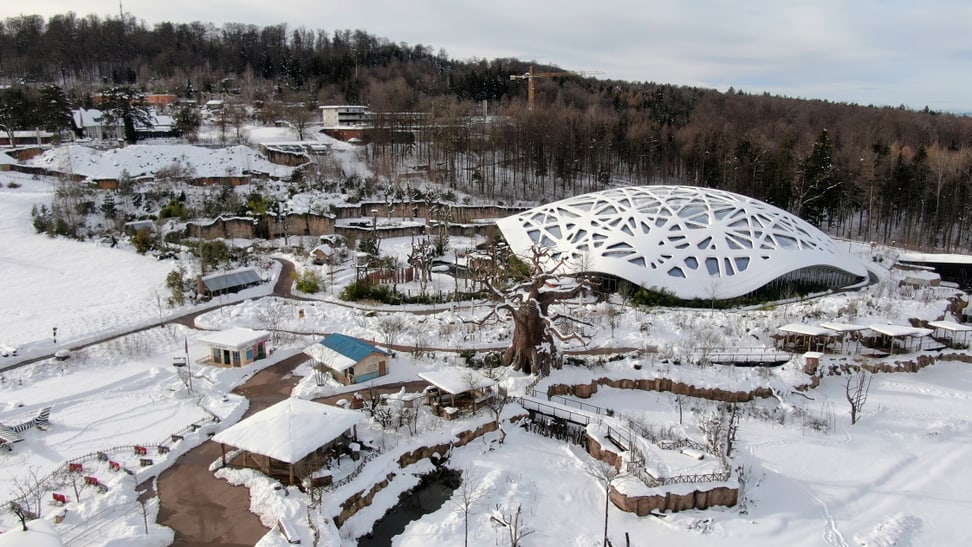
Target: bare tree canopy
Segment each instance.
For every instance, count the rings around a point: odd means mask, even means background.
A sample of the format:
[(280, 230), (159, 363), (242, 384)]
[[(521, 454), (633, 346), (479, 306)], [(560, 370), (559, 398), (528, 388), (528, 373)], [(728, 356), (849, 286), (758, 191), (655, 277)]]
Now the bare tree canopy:
[(560, 368), (562, 364), (556, 341), (576, 340), (586, 345), (588, 340), (579, 332), (563, 333), (557, 325), (562, 321), (590, 325), (585, 321), (565, 314), (549, 312), (552, 304), (576, 297), (588, 287), (586, 281), (566, 275), (567, 257), (553, 257), (550, 248), (534, 246), (527, 258), (529, 273), (515, 284), (505, 289), (488, 280), (485, 285), (501, 301), (483, 321), (510, 316), (514, 323), (513, 340), (503, 355), (503, 364), (530, 374), (548, 374), (551, 368)]

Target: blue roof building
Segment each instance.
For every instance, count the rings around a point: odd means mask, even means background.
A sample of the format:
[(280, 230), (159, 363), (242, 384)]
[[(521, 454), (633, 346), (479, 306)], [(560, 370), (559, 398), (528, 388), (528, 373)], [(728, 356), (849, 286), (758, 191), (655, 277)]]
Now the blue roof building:
[(389, 353), (368, 343), (356, 338), (337, 333), (333, 333), (302, 351), (330, 372), (335, 379), (347, 385), (366, 382), (387, 374)]

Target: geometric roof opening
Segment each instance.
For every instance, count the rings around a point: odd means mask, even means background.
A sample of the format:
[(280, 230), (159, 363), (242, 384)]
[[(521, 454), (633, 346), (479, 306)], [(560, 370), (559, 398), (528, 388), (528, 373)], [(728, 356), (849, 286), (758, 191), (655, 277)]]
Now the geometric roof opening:
[(805, 221), (765, 202), (723, 190), (677, 185), (661, 185), (618, 188), (568, 198), (501, 219), (497, 223), (514, 253), (526, 254), (533, 245), (550, 248), (555, 256), (566, 256), (575, 273), (600, 273), (614, 275), (642, 287), (664, 289), (683, 299), (702, 298), (726, 299), (745, 295), (779, 278), (804, 272), (825, 271), (840, 274), (822, 277), (835, 283), (863, 281), (869, 275), (863, 263), (837, 248), (831, 238)]

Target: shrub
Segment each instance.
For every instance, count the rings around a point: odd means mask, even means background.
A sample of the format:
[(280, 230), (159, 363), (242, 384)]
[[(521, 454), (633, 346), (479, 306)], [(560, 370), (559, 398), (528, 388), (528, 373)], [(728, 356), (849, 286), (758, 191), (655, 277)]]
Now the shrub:
[(317, 272), (308, 269), (299, 274), (295, 274), (296, 282), (296, 287), (298, 291), (309, 294), (314, 294), (318, 292), (322, 289), (322, 282), (320, 277)]
[(144, 254), (153, 247), (154, 243), (152, 234), (147, 228), (142, 228), (136, 232), (132, 239), (132, 243), (135, 249), (138, 254)]

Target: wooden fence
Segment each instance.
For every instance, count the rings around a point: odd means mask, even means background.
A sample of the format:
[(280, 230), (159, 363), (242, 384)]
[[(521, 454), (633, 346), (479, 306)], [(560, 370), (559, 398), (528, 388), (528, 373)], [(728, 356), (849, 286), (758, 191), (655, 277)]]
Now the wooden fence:
[(365, 465), (381, 454), (381, 452), (377, 447), (374, 450), (364, 457), (360, 461), (352, 472), (347, 476), (337, 481), (333, 481), (330, 485), (326, 487), (329, 492), (348, 484), (356, 478), (364, 469)]
[[(131, 454), (137, 454), (139, 450), (152, 448), (157, 454), (165, 454), (169, 451), (166, 442), (171, 442), (175, 439), (182, 439), (184, 433), (198, 430), (202, 425), (198, 422), (194, 422), (171, 435), (164, 441), (157, 443), (148, 443), (136, 445), (118, 445), (67, 460), (60, 466), (47, 475), (37, 480), (26, 492), (3, 503), (0, 507), (8, 507), (14, 504), (22, 506), (28, 499), (37, 497), (38, 493), (51, 489), (51, 484), (55, 482), (57, 478), (67, 473), (73, 464), (81, 464), (93, 460), (105, 461), (108, 455), (123, 452), (127, 452)], [(202, 421), (206, 423), (211, 423), (219, 420), (212, 415), (209, 419)], [(135, 475), (134, 471), (126, 467), (122, 469), (130, 475)]]

